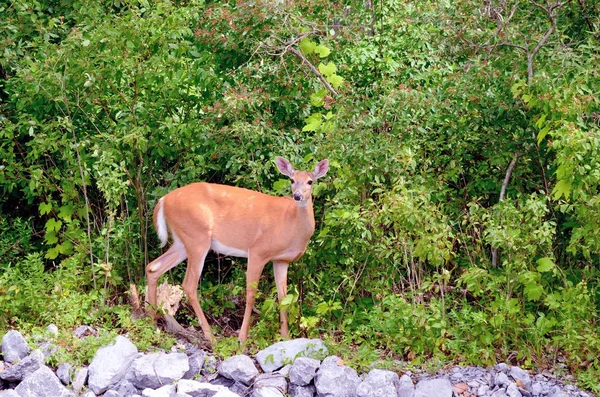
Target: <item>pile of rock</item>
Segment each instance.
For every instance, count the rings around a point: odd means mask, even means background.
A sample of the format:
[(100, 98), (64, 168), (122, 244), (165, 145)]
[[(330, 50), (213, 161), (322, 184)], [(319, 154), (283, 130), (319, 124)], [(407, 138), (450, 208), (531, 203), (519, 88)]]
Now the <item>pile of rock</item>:
[(62, 364), (54, 371), (45, 365), (45, 360), (55, 349), (46, 342), (32, 352), (21, 334), (11, 330), (2, 339), (2, 356), (4, 361), (0, 361), (0, 397), (34, 396), (39, 397), (85, 396), (90, 397), (102, 395), (106, 397), (129, 396), (162, 397), (234, 397), (241, 396), (264, 397), (283, 397), (287, 395), (294, 397), (453, 397), (489, 396), (494, 397), (589, 397), (593, 396), (570, 385), (566, 386), (551, 377), (536, 375), (533, 379), (522, 368), (500, 364), (489, 370), (476, 367), (459, 367), (436, 375), (404, 373), (400, 378), (396, 372), (375, 369), (361, 376), (336, 356), (327, 356), (328, 350), (320, 340), (300, 339), (277, 343), (258, 353), (254, 359), (244, 355), (233, 356), (219, 363), (214, 356), (189, 345), (176, 347), (170, 352), (140, 353), (125, 336), (118, 336), (112, 344), (99, 349), (89, 367), (74, 369), (69, 363)]

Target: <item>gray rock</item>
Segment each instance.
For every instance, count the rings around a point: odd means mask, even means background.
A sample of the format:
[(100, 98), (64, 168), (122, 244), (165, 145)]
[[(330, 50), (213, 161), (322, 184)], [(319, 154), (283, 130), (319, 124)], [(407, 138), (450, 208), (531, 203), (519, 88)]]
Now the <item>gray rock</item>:
[(477, 390), (477, 394), (481, 396), (485, 396), (489, 394), (490, 393), (490, 389), (489, 386), (485, 385), (480, 385), (478, 389)]
[(432, 379), (422, 380), (417, 383), (415, 390), (414, 397), (452, 397), (453, 393), (452, 385), (448, 379), (442, 378)]
[(239, 381), (235, 381), (233, 384), (228, 387), (228, 389), (232, 392), (241, 396), (245, 396), (249, 395), (251, 390), (252, 390), (252, 386), (248, 386)]
[(290, 377), (290, 382), (297, 385), (301, 386), (305, 386), (311, 383), (320, 365), (320, 361), (318, 360), (307, 357), (298, 357), (294, 362), (289, 373)]
[(524, 370), (517, 366), (512, 366), (510, 369), (510, 375), (515, 381), (519, 380), (523, 382), (523, 384), (528, 391), (531, 388), (532, 382), (531, 378), (528, 372), (524, 371)]
[(126, 377), (133, 385), (139, 389), (157, 389), (165, 385), (170, 384), (182, 378), (189, 369), (188, 357), (183, 353), (152, 353), (140, 357), (134, 360), (129, 372)]
[(498, 372), (494, 378), (494, 385), (497, 385), (501, 387), (505, 387), (505, 388), (512, 383), (508, 377), (504, 372)]
[(396, 396), (400, 385), (399, 378), (397, 374), (391, 371), (372, 369), (369, 373), (356, 389), (356, 396), (361, 397), (395, 396)]
[(68, 385), (71, 381), (72, 365), (68, 363), (64, 363), (59, 365), (57, 369), (56, 374), (59, 379), (64, 385)]
[(204, 364), (201, 370), (201, 374), (206, 376), (211, 375), (217, 373), (217, 360), (214, 356), (210, 355), (207, 355), (204, 360)]
[(292, 365), (290, 364), (288, 364), (276, 371), (274, 372), (280, 374), (285, 377), (288, 378), (289, 378)]
[(183, 379), (192, 379), (195, 375), (200, 375), (205, 362), (207, 356), (205, 352), (200, 349), (189, 356), (188, 359), (189, 370), (183, 375)]
[(89, 390), (84, 394), (83, 393), (83, 397), (96, 397), (96, 395), (93, 391)]
[(503, 363), (500, 363), (496, 365), (495, 364), (494, 369), (498, 372), (502, 372), (506, 374), (508, 374), (510, 370), (510, 368), (507, 364)]
[(252, 397), (285, 397), (285, 395), (277, 388), (269, 386), (264, 386), (266, 387), (261, 387), (253, 389)]
[(287, 391), (287, 382), (284, 376), (280, 374), (274, 373), (265, 373), (267, 374), (262, 374), (257, 377), (254, 383), (254, 389), (269, 387), (275, 388), (283, 392)]
[(360, 378), (355, 370), (342, 364), (338, 356), (332, 356), (324, 359), (315, 377), (315, 386), (318, 397), (352, 397), (356, 396), (356, 389), (361, 382)]
[(505, 391), (505, 389), (501, 388), (493, 392), (490, 396), (493, 397), (508, 397)]
[(516, 384), (512, 383), (507, 387), (506, 392), (507, 396), (510, 397), (522, 397), (522, 396)]
[(10, 363), (24, 358), (29, 355), (31, 350), (22, 335), (18, 331), (12, 330), (7, 332), (2, 339), (2, 352), (3, 358), (5, 362)]
[(317, 339), (303, 339), (298, 339), (280, 342), (276, 343), (261, 351), (256, 355), (256, 359), (264, 372), (272, 372), (282, 367), (287, 364), (292, 364), (296, 358), (301, 357), (319, 358), (323, 357), (327, 354), (328, 350), (321, 340)]
[(251, 383), (252, 381), (259, 373), (250, 357), (243, 355), (238, 355), (229, 358), (222, 362), (218, 369), (220, 375), (232, 380), (241, 382), (247, 385)]
[(177, 393), (186, 394), (193, 397), (239, 397), (238, 395), (232, 392), (224, 386), (217, 385), (213, 385), (209, 383), (205, 383), (192, 380), (182, 379), (177, 384)]
[(46, 332), (47, 332), (52, 335), (56, 337), (59, 333), (58, 327), (54, 324), (51, 324), (46, 327)]
[(80, 394), (83, 388), (87, 383), (88, 373), (88, 369), (89, 368), (85, 367), (75, 371), (72, 384), (72, 387), (76, 394)]
[(13, 366), (6, 368), (4, 371), (0, 372), (0, 378), (6, 381), (13, 382), (18, 382), (24, 380), (28, 376), (44, 366), (45, 358), (40, 350), (34, 350), (31, 354), (20, 361), (16, 362)]
[(117, 336), (114, 344), (102, 347), (97, 352), (92, 362), (88, 368), (88, 384), (90, 389), (97, 395), (104, 393), (111, 386), (119, 382), (125, 375), (138, 353), (137, 348), (126, 338), (122, 336)]
[(562, 390), (559, 386), (554, 386), (549, 392), (547, 395), (549, 397), (569, 397), (569, 395), (566, 391)]
[(115, 385), (111, 387), (111, 389), (107, 391), (103, 396), (106, 397), (110, 393), (114, 394), (115, 397), (130, 397), (134, 396), (138, 394), (138, 390), (129, 380), (123, 379)]
[(45, 357), (49, 357), (51, 356), (58, 351), (58, 347), (55, 345), (49, 342), (45, 342), (40, 345), (39, 349), (41, 350)]
[(292, 397), (312, 397), (316, 394), (316, 390), (315, 386), (311, 384), (312, 385), (303, 386), (292, 384), (290, 383), (288, 390), (289, 395)]
[(15, 391), (11, 389), (8, 390), (0, 391), (0, 397), (20, 397), (18, 393)]
[(144, 397), (171, 397), (175, 395), (176, 391), (175, 385), (171, 384), (170, 385), (166, 385), (159, 388), (155, 390), (148, 388), (143, 390), (142, 395)]
[(414, 385), (410, 376), (406, 374), (399, 378), (399, 383), (397, 393), (397, 397), (413, 397), (415, 389)]
[(96, 331), (92, 328), (91, 327), (86, 325), (81, 325), (83, 326), (78, 327), (73, 333), (74, 336), (80, 339), (82, 339), (90, 335), (95, 335)]
[(73, 393), (66, 389), (50, 368), (43, 366), (25, 378), (15, 389), (15, 390), (20, 397), (62, 397), (73, 396)]
[(531, 391), (534, 397), (537, 397), (543, 395), (541, 394), (545, 394), (545, 390), (541, 382), (535, 381), (537, 382), (533, 382), (531, 389)]

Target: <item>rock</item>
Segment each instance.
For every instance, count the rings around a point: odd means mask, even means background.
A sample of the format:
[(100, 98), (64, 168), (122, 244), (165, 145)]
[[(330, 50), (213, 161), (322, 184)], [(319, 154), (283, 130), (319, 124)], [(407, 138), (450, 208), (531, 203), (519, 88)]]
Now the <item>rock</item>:
[(356, 390), (356, 396), (361, 397), (395, 396), (396, 396), (400, 385), (399, 378), (397, 374), (391, 371), (373, 369), (358, 386)]
[(18, 331), (12, 330), (7, 332), (2, 339), (2, 352), (3, 358), (5, 362), (10, 363), (24, 358), (28, 356), (31, 350), (22, 335)]
[(508, 385), (512, 383), (508, 377), (504, 372), (498, 372), (494, 378), (494, 385), (497, 385), (501, 387), (508, 387)]
[(46, 358), (51, 356), (58, 351), (58, 347), (53, 344), (48, 342), (45, 342), (41, 344), (39, 348)]
[(400, 376), (397, 393), (397, 397), (413, 397), (415, 389), (414, 385), (410, 376), (406, 374), (401, 377)]
[(280, 374), (285, 377), (288, 378), (289, 378), (292, 365), (290, 364), (288, 364), (276, 371), (274, 372)]
[(138, 391), (136, 387), (129, 381), (125, 379), (123, 379), (115, 385), (111, 387), (111, 389), (104, 393), (104, 397), (107, 397), (111, 395), (115, 397), (131, 397), (137, 395)]
[(0, 391), (0, 397), (21, 397), (17, 392), (11, 389), (8, 390)]
[(534, 397), (540, 396), (543, 394), (545, 394), (545, 390), (541, 382), (535, 381), (537, 382), (533, 382), (531, 389), (531, 391)]
[(171, 384), (170, 385), (166, 385), (154, 390), (152, 388), (148, 388), (143, 390), (142, 395), (144, 397), (169, 397), (173, 396), (176, 392), (175, 389), (176, 391), (175, 385)]
[(292, 397), (312, 397), (316, 394), (316, 389), (314, 385), (300, 386), (301, 385), (292, 384), (290, 383), (288, 390), (289, 395)]
[(569, 397), (569, 394), (563, 390), (558, 386), (554, 386), (549, 392), (547, 395), (549, 397)]
[(177, 383), (177, 393), (186, 394), (193, 397), (239, 397), (238, 395), (230, 391), (226, 387), (218, 385), (213, 385), (209, 383), (205, 383), (191, 380), (183, 379)]
[(34, 350), (31, 354), (20, 361), (16, 362), (13, 366), (7, 368), (0, 373), (0, 379), (10, 382), (18, 382), (24, 380), (25, 378), (39, 369), (45, 364), (45, 358), (40, 350)]
[(318, 360), (307, 357), (298, 357), (294, 362), (290, 370), (290, 382), (297, 385), (301, 386), (305, 386), (311, 383), (320, 365), (320, 361)]
[(275, 388), (283, 392), (287, 392), (287, 382), (284, 376), (280, 374), (274, 373), (265, 373), (267, 374), (262, 374), (257, 377), (254, 383), (254, 389), (261, 388), (270, 387)]
[(272, 372), (282, 367), (287, 364), (292, 364), (296, 358), (301, 357), (320, 358), (326, 355), (328, 351), (326, 347), (320, 339), (298, 339), (280, 342), (276, 343), (261, 351), (256, 355), (256, 359), (260, 366), (264, 372)]
[(42, 366), (22, 381), (15, 389), (18, 395), (22, 397), (62, 397), (73, 396), (73, 393), (66, 389), (48, 366)]
[(519, 367), (513, 365), (510, 369), (510, 376), (516, 381), (521, 381), (525, 389), (528, 390), (531, 388), (532, 382), (531, 378), (528, 372), (525, 371)]
[(59, 332), (58, 327), (54, 324), (49, 324), (46, 328), (46, 332), (54, 336), (54, 337), (58, 336)]
[(195, 375), (200, 375), (207, 355), (204, 351), (199, 350), (189, 355), (188, 360), (189, 370), (183, 375), (183, 379), (192, 379)]
[(86, 325), (81, 325), (83, 326), (78, 327), (73, 333), (74, 336), (80, 339), (82, 339), (90, 335), (95, 335), (96, 331), (91, 327)]
[(71, 381), (72, 365), (68, 363), (64, 363), (59, 365), (57, 369), (56, 374), (59, 379), (64, 385), (68, 385)]
[(88, 373), (88, 369), (89, 368), (85, 367), (76, 371), (73, 378), (72, 387), (76, 394), (80, 394), (85, 384), (87, 384)]
[(210, 355), (207, 355), (204, 360), (204, 364), (201, 370), (201, 374), (207, 376), (207, 375), (211, 375), (217, 373), (217, 360), (214, 356)]
[(285, 397), (285, 396), (278, 388), (267, 386), (263, 387), (253, 389), (252, 397)]
[(503, 363), (498, 363), (500, 364), (495, 365), (494, 368), (497, 372), (501, 372), (507, 374), (509, 373), (510, 369), (510, 368), (507, 364)]
[(82, 396), (85, 397), (96, 397), (96, 394), (90, 390), (89, 390)]
[(422, 380), (417, 383), (415, 390), (414, 397), (452, 397), (453, 388), (449, 380), (444, 378), (439, 378), (433, 379)]
[(220, 375), (232, 380), (239, 381), (247, 385), (249, 385), (252, 381), (259, 373), (250, 357), (243, 355), (238, 355), (229, 358), (222, 362), (218, 369)]
[(114, 344), (100, 348), (97, 352), (92, 362), (88, 368), (88, 384), (90, 389), (97, 395), (104, 393), (111, 386), (119, 382), (125, 375), (128, 371), (130, 366), (136, 357), (138, 352), (136, 347), (126, 338), (122, 336), (117, 336)]
[(522, 395), (519, 390), (516, 384), (512, 383), (507, 387), (506, 392), (507, 396), (510, 397), (522, 397)]
[(172, 383), (182, 378), (189, 369), (188, 357), (183, 353), (152, 353), (137, 358), (133, 363), (129, 372), (126, 377), (131, 383), (139, 389), (158, 389), (164, 385)]
[(361, 381), (357, 373), (354, 369), (345, 366), (337, 356), (332, 356), (324, 359), (315, 377), (315, 386), (318, 397), (352, 397), (356, 395), (356, 390)]

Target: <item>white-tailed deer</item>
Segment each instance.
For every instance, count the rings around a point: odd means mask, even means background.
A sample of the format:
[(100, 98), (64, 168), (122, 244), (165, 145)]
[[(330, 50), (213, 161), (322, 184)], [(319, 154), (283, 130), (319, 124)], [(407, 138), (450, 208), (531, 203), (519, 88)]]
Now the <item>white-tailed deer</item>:
[[(212, 334), (198, 300), (197, 291), (199, 280), (207, 253), (211, 250), (226, 255), (248, 258), (246, 281), (246, 303), (244, 316), (239, 336), (241, 343), (247, 339), (254, 302), (260, 276), (265, 265), (272, 260), (279, 301), (287, 294), (287, 272), (289, 263), (298, 259), (304, 252), (315, 228), (312, 198), (313, 182), (328, 172), (328, 160), (321, 160), (312, 172), (296, 171), (287, 160), (277, 156), (276, 165), (280, 172), (291, 179), (292, 197), (276, 197), (237, 187), (206, 183), (195, 183), (176, 189), (160, 199), (154, 211), (154, 223), (163, 247), (166, 243), (170, 229), (172, 244), (166, 252), (146, 266), (148, 287), (147, 300), (155, 308), (157, 283), (160, 276), (187, 258), (187, 269), (182, 286), (197, 316), (205, 337), (212, 343)], [(288, 338), (288, 322), (286, 312), (280, 311), (281, 335)]]

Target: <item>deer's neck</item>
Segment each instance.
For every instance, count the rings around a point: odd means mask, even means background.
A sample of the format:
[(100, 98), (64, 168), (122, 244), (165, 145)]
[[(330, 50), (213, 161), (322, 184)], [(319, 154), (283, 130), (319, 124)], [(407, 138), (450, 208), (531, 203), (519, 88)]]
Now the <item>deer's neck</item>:
[(308, 200), (308, 202), (303, 206), (298, 205), (294, 202), (294, 207), (293, 216), (296, 226), (298, 233), (304, 234), (310, 238), (314, 232), (315, 228), (315, 223), (312, 200)]

